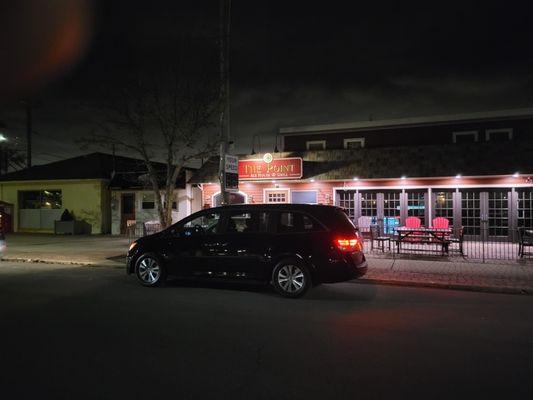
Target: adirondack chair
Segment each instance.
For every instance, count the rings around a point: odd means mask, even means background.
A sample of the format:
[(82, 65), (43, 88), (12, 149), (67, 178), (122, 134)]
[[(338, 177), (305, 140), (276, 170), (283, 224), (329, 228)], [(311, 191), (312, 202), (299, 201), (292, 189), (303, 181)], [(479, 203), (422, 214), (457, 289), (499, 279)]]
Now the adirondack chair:
[(372, 221), (372, 217), (368, 216), (362, 216), (358, 218), (357, 222), (357, 226), (359, 230), (359, 231), (363, 236), (364, 237), (370, 238), (371, 236), (371, 231), (370, 229)]
[[(432, 227), (436, 229), (448, 229), (449, 227), (449, 220), (446, 218), (442, 217), (438, 217), (433, 219), (432, 223)], [(445, 233), (438, 233), (437, 235), (442, 238), (449, 238), (450, 235)]]
[(432, 227), (436, 229), (448, 229), (449, 227), (449, 221), (447, 218), (441, 217), (436, 217), (438, 218), (434, 218), (432, 222)]
[(420, 228), (421, 226), (421, 219), (417, 217), (412, 216), (405, 219), (405, 226), (408, 228)]

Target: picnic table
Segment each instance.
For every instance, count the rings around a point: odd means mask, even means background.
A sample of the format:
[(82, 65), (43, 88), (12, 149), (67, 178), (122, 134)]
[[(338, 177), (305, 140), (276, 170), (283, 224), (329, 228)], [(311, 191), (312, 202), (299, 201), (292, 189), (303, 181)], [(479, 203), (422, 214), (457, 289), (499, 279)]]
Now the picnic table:
[(435, 244), (441, 247), (442, 255), (447, 254), (449, 247), (450, 239), (452, 232), (452, 228), (431, 228), (421, 227), (415, 228), (403, 226), (396, 228), (397, 235), (396, 242), (398, 255), (400, 252), (402, 243), (414, 243)]

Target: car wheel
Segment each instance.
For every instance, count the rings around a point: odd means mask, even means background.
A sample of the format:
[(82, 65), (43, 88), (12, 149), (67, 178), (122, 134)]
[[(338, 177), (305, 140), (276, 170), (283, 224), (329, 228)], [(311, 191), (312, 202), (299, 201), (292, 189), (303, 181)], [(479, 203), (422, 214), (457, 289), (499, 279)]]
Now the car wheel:
[(303, 266), (301, 262), (295, 259), (288, 259), (282, 261), (275, 266), (273, 273), (272, 284), (276, 291), (283, 296), (293, 298), (302, 297), (312, 284), (309, 272), (305, 266)]
[(157, 256), (153, 254), (149, 253), (141, 256), (137, 261), (135, 270), (137, 278), (143, 286), (153, 287), (156, 286), (162, 286), (166, 279), (166, 272), (162, 264)]

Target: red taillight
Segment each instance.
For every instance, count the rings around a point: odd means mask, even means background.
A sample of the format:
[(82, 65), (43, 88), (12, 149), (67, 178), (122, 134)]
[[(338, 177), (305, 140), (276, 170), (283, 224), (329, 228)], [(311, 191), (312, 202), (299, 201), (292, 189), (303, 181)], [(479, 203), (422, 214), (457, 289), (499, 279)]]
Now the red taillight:
[(337, 238), (335, 241), (335, 244), (339, 250), (346, 252), (350, 252), (359, 251), (361, 248), (361, 244), (359, 240), (358, 239), (353, 237), (349, 238), (343, 238), (345, 237), (341, 238)]

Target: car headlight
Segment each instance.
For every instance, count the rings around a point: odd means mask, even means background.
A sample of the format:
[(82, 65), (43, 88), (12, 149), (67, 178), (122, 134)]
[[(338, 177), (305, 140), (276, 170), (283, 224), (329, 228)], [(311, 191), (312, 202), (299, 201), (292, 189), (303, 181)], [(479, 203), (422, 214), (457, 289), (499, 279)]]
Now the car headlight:
[(128, 252), (130, 252), (136, 247), (138, 243), (135, 241), (131, 243), (129, 247)]

